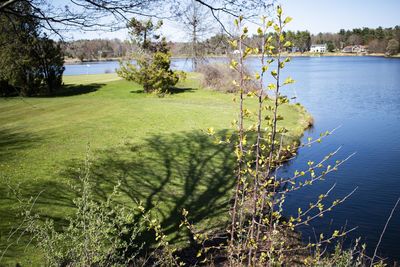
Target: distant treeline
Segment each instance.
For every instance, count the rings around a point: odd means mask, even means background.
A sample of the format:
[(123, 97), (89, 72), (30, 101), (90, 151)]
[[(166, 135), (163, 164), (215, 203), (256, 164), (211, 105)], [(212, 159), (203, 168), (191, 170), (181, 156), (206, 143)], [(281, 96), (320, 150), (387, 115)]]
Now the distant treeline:
[[(326, 44), (329, 52), (341, 51), (344, 47), (354, 45), (361, 45), (368, 46), (368, 52), (373, 53), (387, 53), (391, 43), (400, 42), (400, 26), (396, 26), (393, 28), (385, 28), (379, 27), (375, 29), (371, 28), (357, 28), (350, 30), (341, 30), (337, 33), (325, 33), (311, 34), (307, 31), (286, 31), (286, 39), (290, 41), (294, 45), (287, 50), (303, 52), (309, 51), (312, 44)], [(252, 39), (258, 39), (254, 35)], [(399, 48), (397, 46), (397, 53), (399, 52)]]
[[(123, 58), (127, 56), (138, 48), (135, 42), (127, 41), (128, 40), (122, 41), (118, 39), (113, 39), (109, 40), (105, 39), (95, 39), (91, 40), (81, 40), (65, 42), (61, 45), (66, 58), (77, 59), (84, 61), (107, 59), (114, 58)], [(228, 53), (230, 49), (229, 40), (228, 36), (223, 34), (217, 34), (208, 39), (198, 43), (197, 46), (200, 47), (204, 54), (209, 55), (222, 55)], [(192, 43), (178, 42), (169, 42), (168, 45), (173, 56), (184, 56), (190, 54), (192, 47)]]
[(122, 41), (118, 39), (113, 39), (109, 40), (105, 39), (95, 39), (91, 40), (81, 40), (66, 42), (62, 44), (63, 51), (66, 58), (71, 58), (78, 59), (82, 61), (87, 60), (98, 60), (104, 58), (112, 58), (123, 57), (127, 55), (127, 52), (131, 50), (131, 43), (128, 41)]
[[(386, 53), (390, 43), (400, 42), (400, 26), (396, 26), (392, 28), (385, 28), (379, 27), (375, 29), (371, 28), (357, 28), (350, 30), (341, 30), (337, 33), (326, 33), (312, 34), (307, 31), (286, 31), (287, 39), (291, 41), (293, 46), (287, 49), (293, 51), (304, 52), (309, 51), (312, 44), (320, 44), (327, 43), (329, 52), (340, 51), (345, 47), (351, 45), (364, 45), (368, 46), (368, 52), (373, 53)], [(72, 58), (82, 60), (95, 60), (111, 58), (119, 58), (128, 56), (131, 52), (136, 50), (137, 46), (131, 41), (115, 39), (110, 40), (102, 39), (95, 39), (91, 40), (80, 40), (62, 43), (62, 47), (66, 58)], [(196, 44), (202, 52), (201, 54), (206, 56), (213, 55), (222, 55), (230, 53), (231, 49), (229, 44), (230, 36), (220, 33)], [(193, 44), (185, 42), (168, 42), (170, 48), (173, 56), (183, 56), (190, 55)], [(259, 42), (259, 37), (255, 35), (249, 39), (250, 45), (256, 47)]]
[(400, 43), (400, 26), (398, 25), (392, 28), (385, 28), (379, 27), (375, 29), (371, 28), (356, 28), (352, 30), (346, 30), (342, 29), (337, 33), (320, 33), (311, 37), (312, 43), (318, 44), (327, 43), (329, 52), (330, 51), (340, 50), (344, 47), (350, 45), (367, 45), (369, 53), (383, 53), (387, 52), (387, 48), (390, 40), (395, 40)]

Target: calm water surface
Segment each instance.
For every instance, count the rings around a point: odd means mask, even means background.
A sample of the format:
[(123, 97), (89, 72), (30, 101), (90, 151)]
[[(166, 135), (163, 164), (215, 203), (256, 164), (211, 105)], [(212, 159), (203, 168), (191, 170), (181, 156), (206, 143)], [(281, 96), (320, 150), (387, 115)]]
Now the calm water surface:
[[(309, 136), (318, 137), (320, 133), (341, 126), (335, 133), (312, 147), (301, 149), (297, 158), (281, 171), (282, 176), (306, 168), (308, 160), (318, 161), (341, 146), (342, 148), (335, 159), (343, 159), (352, 153), (357, 152), (346, 164), (341, 166), (339, 171), (328, 176), (325, 181), (319, 182), (308, 188), (291, 195), (286, 202), (288, 214), (297, 214), (297, 208), (301, 206), (303, 210), (321, 194), (336, 184), (331, 200), (343, 197), (357, 187), (357, 191), (344, 203), (322, 218), (303, 230), (303, 237), (314, 239), (314, 230), (318, 237), (320, 232), (329, 232), (344, 226), (348, 229), (356, 226), (359, 228), (347, 236), (348, 241), (360, 236), (368, 245), (369, 249), (373, 251), (392, 208), (400, 194), (400, 59), (389, 59), (374, 57), (324, 57), (316, 58), (302, 57), (293, 59), (284, 71), (296, 80), (296, 84), (283, 91), (288, 95), (297, 97), (297, 101), (303, 104), (313, 116), (315, 120), (315, 126), (305, 134), (305, 139)], [(389, 224), (379, 250), (380, 255), (400, 261), (400, 206)], [(103, 73), (107, 70), (112, 71), (119, 66), (117, 62), (91, 63), (90, 68), (83, 65), (67, 65), (65, 75), (93, 73)], [(190, 70), (190, 62), (183, 59), (173, 61), (174, 69)], [(256, 69), (259, 64), (256, 58), (248, 61), (249, 68)]]
[[(73, 64), (69, 64), (65, 65), (64, 75), (76, 75), (91, 74), (95, 74), (114, 73), (119, 67), (119, 61), (107, 61), (105, 62), (89, 62), (82, 64), (83, 63)], [(172, 59), (172, 69), (177, 70), (192, 71), (192, 64), (190, 60), (186, 59)], [(220, 62), (224, 60), (220, 58), (212, 58), (207, 60), (210, 62)]]
[[(342, 159), (354, 152), (357, 154), (341, 167), (338, 172), (328, 176), (326, 180), (290, 196), (287, 205), (295, 215), (299, 205), (305, 209), (312, 200), (336, 183), (332, 199), (343, 197), (356, 187), (357, 191), (344, 203), (338, 207), (334, 211), (312, 225), (317, 233), (337, 229), (345, 225), (348, 229), (358, 226), (357, 230), (350, 234), (348, 240), (353, 240), (360, 236), (368, 245), (370, 251), (374, 249), (391, 210), (400, 194), (400, 60), (370, 57), (323, 57), (319, 58), (296, 58), (286, 71), (296, 79), (296, 84), (285, 92), (290, 95), (297, 95), (299, 100), (315, 118), (315, 126), (306, 136), (318, 137), (320, 133), (342, 125), (333, 135), (311, 148), (301, 149), (295, 161), (287, 167), (287, 171), (292, 173), (297, 169), (304, 169), (309, 159), (316, 161), (341, 146), (342, 148), (337, 158)], [(379, 251), (380, 255), (400, 260), (400, 206), (388, 226)], [(303, 235), (314, 237), (313, 229), (306, 228)]]

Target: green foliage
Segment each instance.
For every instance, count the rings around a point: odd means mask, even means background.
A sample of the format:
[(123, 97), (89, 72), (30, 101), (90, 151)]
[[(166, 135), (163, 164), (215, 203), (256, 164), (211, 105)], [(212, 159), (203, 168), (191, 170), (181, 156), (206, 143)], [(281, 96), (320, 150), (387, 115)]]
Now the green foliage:
[(0, 43), (2, 48), (0, 51), (0, 96), (17, 95), (28, 96), (42, 94), (51, 94), (61, 86), (64, 61), (60, 46), (46, 36), (40, 36), (40, 29), (38, 21), (35, 18), (28, 16), (32, 12), (31, 8), (27, 2), (17, 1), (14, 5), (19, 9), (22, 14), (27, 14), (27, 17), (0, 14)]
[[(79, 196), (73, 200), (75, 214), (67, 219), (66, 225), (60, 229), (60, 225), (56, 225), (53, 219), (42, 219), (40, 215), (34, 212), (33, 209), (41, 193), (27, 201), (22, 200), (19, 188), (12, 190), (16, 200), (20, 201), (22, 211), (23, 223), (10, 234), (9, 239), (14, 239), (17, 234), (30, 234), (31, 242), (38, 247), (43, 256), (47, 266), (144, 266), (149, 261), (155, 266), (179, 266), (179, 259), (174, 255), (175, 249), (170, 246), (166, 236), (163, 231), (159, 220), (138, 201), (133, 205), (125, 205), (120, 201), (122, 192), (120, 182), (116, 181), (112, 192), (103, 199), (96, 194), (96, 184), (91, 178), (92, 173), (88, 150), (84, 166), (79, 176), (78, 185), (72, 188)], [(153, 243), (154, 247), (146, 246), (146, 251), (142, 251), (146, 242)]]
[(24, 232), (28, 233), (32, 236), (32, 240), (38, 247), (43, 255), (48, 266), (114, 266), (119, 265), (124, 266), (133, 261), (140, 251), (143, 244), (137, 241), (141, 231), (145, 228), (134, 220), (135, 216), (138, 212), (124, 205), (116, 203), (114, 199), (118, 194), (118, 186), (114, 187), (114, 190), (106, 201), (96, 201), (92, 193), (93, 187), (90, 177), (90, 163), (87, 156), (85, 163), (85, 167), (79, 179), (81, 186), (78, 192), (80, 196), (73, 201), (76, 211), (74, 216), (68, 219), (68, 225), (59, 231), (53, 220), (49, 219), (43, 220), (37, 215), (32, 212), (32, 208), (36, 203), (36, 198), (27, 203), (23, 203), (24, 211), (24, 224), (20, 226)]
[[(321, 257), (320, 247), (346, 235), (347, 231), (334, 230), (331, 235), (307, 244), (291, 240), (289, 235), (296, 229), (323, 215), (342, 202), (349, 196), (330, 202), (328, 197), (333, 187), (303, 210), (299, 207), (298, 215), (283, 219), (283, 205), (288, 194), (323, 179), (347, 160), (338, 161), (334, 164), (325, 166), (327, 160), (333, 157), (337, 151), (329, 154), (320, 162), (309, 161), (306, 168), (288, 177), (276, 177), (276, 170), (290, 157), (294, 156), (299, 144), (290, 142), (288, 122), (291, 114), (280, 114), (289, 101), (279, 90), (296, 82), (290, 77), (282, 78), (282, 70), (291, 59), (282, 57), (282, 51), (292, 44), (284, 37), (283, 28), (292, 19), (284, 18), (282, 8), (278, 7), (275, 21), (263, 19), (259, 34), (262, 44), (258, 48), (244, 47), (248, 32), (241, 17), (236, 20), (239, 36), (231, 45), (239, 51), (238, 59), (232, 60), (230, 67), (239, 74), (232, 86), (239, 96), (239, 118), (231, 123), (236, 130), (236, 136), (229, 133), (221, 140), (219, 135), (208, 153), (208, 142), (191, 134), (181, 145), (175, 139), (166, 145), (160, 136), (147, 137), (149, 131), (154, 132), (154, 123), (161, 132), (161, 126), (171, 129), (171, 121), (165, 122), (165, 115), (178, 103), (175, 117), (184, 116), (179, 101), (186, 107), (196, 102), (192, 113), (187, 117), (189, 122), (200, 112), (199, 122), (207, 111), (210, 118), (214, 118), (216, 113), (223, 115), (227, 105), (225, 99), (217, 105), (210, 105), (210, 101), (224, 97), (216, 94), (194, 101), (181, 96), (157, 102), (158, 114), (155, 110), (151, 97), (143, 97), (133, 103), (145, 106), (147, 119), (143, 120), (142, 112), (132, 112), (132, 105), (126, 106), (130, 116), (124, 116), (123, 125), (137, 113), (145, 124), (138, 127), (147, 138), (137, 146), (127, 147), (128, 152), (107, 150), (105, 160), (98, 160), (98, 178), (94, 184), (101, 194), (108, 190), (114, 190), (112, 196), (117, 196), (118, 180), (104, 175), (104, 169), (119, 176), (123, 182), (126, 196), (123, 200), (133, 200), (138, 194), (147, 202), (137, 205), (148, 231), (155, 231), (157, 246), (163, 249), (158, 261), (168, 266), (181, 264), (175, 257), (167, 235), (162, 232), (162, 222), (147, 215), (146, 209), (159, 208), (168, 231), (177, 231), (174, 224), (177, 213), (183, 210), (184, 221), (181, 225), (193, 233), (193, 242), (199, 242), (202, 247), (196, 256), (200, 257), (211, 248), (203, 246), (211, 236), (207, 233), (196, 231), (190, 221), (217, 211), (207, 209), (212, 203), (221, 209), (226, 208), (226, 203), (233, 203), (229, 228), (222, 230), (224, 238), (228, 232), (229, 241), (211, 247), (225, 254), (230, 266), (277, 266), (293, 264), (292, 258), (287, 256), (287, 251), (310, 251), (310, 257), (301, 257), (301, 264), (313, 266), (331, 266), (362, 265), (354, 261), (353, 252), (338, 248), (332, 256)], [(81, 197), (74, 202), (77, 212), (63, 231), (59, 231), (50, 220), (42, 222), (29, 211), (25, 214), (26, 230), (33, 235), (51, 265), (61, 264), (87, 266), (131, 263), (142, 246), (137, 240), (142, 225), (134, 220), (135, 211), (113, 201), (112, 197), (103, 202), (93, 198), (87, 160), (82, 182)], [(146, 91), (168, 91), (175, 79), (171, 78), (169, 54), (158, 50), (151, 52), (147, 51), (136, 65), (128, 63), (123, 64), (118, 74), (126, 79), (141, 83)], [(261, 67), (254, 77), (245, 72), (244, 61), (247, 57), (261, 51)], [(225, 195), (230, 186), (222, 177), (226, 177), (236, 185), (233, 200), (220, 203), (213, 190)], [(116, 90), (110, 90), (96, 108), (104, 108), (105, 104), (117, 97)], [(246, 90), (249, 79), (260, 83), (258, 90)], [(112, 120), (104, 119), (105, 115), (96, 110), (94, 115), (108, 126)], [(316, 141), (309, 140), (303, 147), (319, 142), (332, 133), (326, 132)], [(224, 168), (232, 159), (236, 164), (236, 172)], [(84, 99), (85, 108), (93, 108), (90, 97), (96, 94), (92, 94)], [(263, 82), (267, 75), (274, 80), (266, 88)], [(190, 217), (184, 205), (188, 205), (196, 215)], [(216, 131), (210, 127), (207, 134), (216, 136)], [(130, 157), (132, 152), (138, 152), (135, 161)], [(304, 125), (296, 122), (294, 127), (303, 129)], [(157, 124), (152, 119), (160, 117), (164, 117)], [(210, 178), (206, 183), (200, 184), (203, 177)], [(141, 149), (156, 149), (145, 154)], [(233, 151), (221, 147), (227, 143)], [(126, 94), (124, 99), (117, 104), (126, 104)], [(107, 116), (113, 111), (105, 109)], [(105, 143), (111, 141), (103, 136)], [(122, 80), (114, 84), (125, 84)], [(121, 110), (115, 117), (121, 117)], [(231, 178), (233, 172), (236, 179)], [(150, 120), (153, 124), (147, 125)]]
[(327, 44), (327, 50), (330, 52), (334, 52), (335, 50), (335, 46), (333, 42), (332, 41), (328, 41)]
[(331, 42), (335, 50), (336, 49), (340, 50), (344, 47), (350, 45), (368, 45), (368, 52), (375, 53), (382, 53), (386, 52), (386, 48), (389, 40), (394, 39), (400, 41), (400, 26), (399, 25), (389, 28), (384, 28), (380, 27), (376, 28), (370, 28), (366, 27), (362, 28), (355, 28), (351, 30), (346, 30), (342, 29), (337, 33), (320, 33), (312, 36), (312, 42), (317, 44), (328, 43), (328, 51)]
[(299, 48), (300, 52), (305, 52), (309, 50), (311, 45), (311, 35), (309, 31), (299, 31), (295, 32), (291, 31), (287, 31), (286, 33), (285, 31), (286, 36), (285, 38), (293, 44), (293, 47)]
[[(171, 55), (164, 38), (159, 41), (160, 36), (155, 33), (161, 26), (163, 22), (159, 22), (155, 27), (151, 20), (145, 21), (139, 21), (133, 18), (128, 25), (132, 38), (138, 42), (143, 51), (140, 51), (133, 56), (133, 59), (137, 62), (133, 63), (130, 61), (120, 62), (120, 69), (116, 71), (119, 76), (129, 81), (133, 81), (142, 85), (145, 92), (148, 93), (154, 92), (160, 94), (168, 93), (169, 90), (179, 82), (179, 73), (171, 70)], [(183, 72), (180, 77), (184, 78)]]
[(38, 78), (41, 79), (41, 86), (43, 94), (50, 94), (55, 93), (56, 90), (59, 89), (62, 84), (62, 75), (64, 71), (64, 59), (61, 50), (60, 44), (56, 44), (53, 40), (50, 39), (45, 36), (40, 38), (36, 40), (35, 53), (35, 58), (38, 62), (37, 67), (39, 73)]
[(132, 18), (129, 22), (127, 26), (130, 31), (131, 38), (139, 44), (144, 50), (157, 51), (162, 50), (157, 46), (157, 42), (160, 38), (160, 35), (156, 33), (164, 23), (160, 20), (155, 26), (151, 19), (144, 21), (137, 20), (136, 18)]
[(381, 267), (388, 266), (382, 261), (377, 261), (371, 264), (370, 259), (366, 256), (365, 252), (366, 246), (359, 243), (359, 239), (356, 239), (354, 245), (347, 249), (344, 248), (340, 243), (336, 244), (333, 250), (329, 253), (325, 251), (318, 247), (307, 257), (303, 261), (305, 266), (320, 267), (362, 267), (366, 266)]
[(166, 93), (179, 82), (179, 73), (175, 72), (170, 69), (171, 62), (170, 57), (171, 57), (170, 53), (158, 52), (146, 54), (136, 58), (136, 64), (129, 62), (120, 62), (120, 68), (117, 72), (119, 76), (129, 81), (133, 81), (144, 86), (142, 87), (146, 93)]
[[(192, 232), (201, 247), (197, 255), (213, 265), (213, 258), (206, 254), (210, 250), (217, 250), (226, 255), (227, 261), (226, 265), (233, 266), (290, 266), (294, 265), (317, 266), (364, 266), (365, 256), (362, 251), (344, 250), (339, 246), (332, 255), (325, 256), (327, 245), (353, 230), (334, 230), (325, 237), (322, 233), (317, 241), (303, 243), (296, 236), (295, 230), (308, 225), (343, 202), (354, 193), (355, 189), (343, 198), (332, 201), (328, 198), (335, 186), (332, 187), (306, 207), (299, 207), (297, 215), (287, 216), (284, 212), (285, 199), (293, 192), (302, 189), (322, 180), (351, 157), (328, 164), (339, 149), (327, 155), (318, 162), (308, 161), (308, 167), (301, 171), (295, 171), (293, 175), (279, 176), (277, 170), (290, 158), (297, 153), (298, 148), (311, 146), (332, 133), (328, 131), (314, 141), (310, 138), (305, 144), (300, 145), (295, 142), (288, 142), (285, 137), (287, 130), (280, 122), (285, 119), (281, 114), (281, 106), (289, 102), (288, 98), (282, 93), (282, 88), (295, 82), (290, 76), (283, 80), (282, 71), (290, 61), (290, 57), (283, 57), (282, 52), (291, 45), (284, 33), (285, 26), (291, 21), (291, 17), (284, 17), (282, 8), (277, 6), (276, 17), (269, 21), (263, 16), (258, 33), (261, 50), (248, 45), (248, 30), (241, 16), (234, 21), (239, 36), (232, 43), (232, 47), (238, 51), (237, 58), (231, 60), (230, 67), (239, 74), (233, 85), (238, 93), (238, 101), (239, 117), (231, 124), (235, 129), (235, 138), (222, 139), (216, 135), (216, 142), (232, 145), (236, 156), (235, 187), (230, 212), (230, 224), (223, 233), (228, 233), (227, 242), (209, 247), (205, 245), (214, 235), (199, 233), (187, 218), (189, 211), (183, 210), (184, 219), (182, 225)], [(261, 66), (253, 77), (245, 73), (245, 59), (261, 51), (260, 61)], [(245, 81), (250, 80), (259, 81), (259, 89), (248, 93)], [(257, 98), (257, 108), (247, 104), (250, 98)], [(209, 136), (215, 136), (214, 128), (208, 128)], [(265, 86), (265, 80), (269, 77), (272, 82)], [(373, 259), (368, 261), (373, 266)]]
[[(14, 183), (21, 183), (21, 190), (26, 198), (44, 190), (35, 206), (44, 218), (55, 218), (55, 227), (59, 227), (71, 212), (72, 201), (76, 196), (66, 184), (75, 182), (85, 151), (87, 141), (90, 140), (93, 153), (92, 173), (90, 179), (97, 188), (93, 191), (101, 195), (111, 193), (118, 180), (122, 182), (120, 189), (126, 191), (122, 198), (125, 203), (135, 203), (132, 198), (137, 198), (156, 210), (169, 241), (174, 245), (187, 239), (187, 233), (179, 229), (181, 208), (186, 207), (191, 213), (190, 220), (204, 226), (219, 226), (226, 221), (226, 210), (230, 199), (234, 156), (230, 148), (216, 144), (201, 131), (212, 125), (217, 133), (228, 128), (237, 105), (232, 102), (232, 95), (201, 89), (199, 74), (190, 73), (185, 81), (179, 83), (172, 94), (162, 99), (140, 93), (142, 86), (123, 80), (115, 74), (64, 76), (68, 91), (77, 92), (66, 97), (17, 99), (1, 99), (1, 106), (8, 111), (0, 113), (0, 138), (5, 142), (0, 142), (0, 177), (10, 177)], [(8, 248), (0, 264), (16, 266), (17, 261), (23, 266), (42, 266), (41, 255), (27, 238)], [(302, 135), (307, 114), (296, 105), (283, 105), (281, 110), (286, 119), (282, 123), (289, 129), (288, 136), (296, 140)], [(4, 192), (0, 202), (0, 231), (5, 234), (0, 237), (1, 251), (9, 244), (6, 239), (11, 226), (21, 222), (13, 216), (14, 202), (8, 200)], [(0, 188), (5, 192), (7, 185), (0, 178)], [(91, 93), (78, 93), (86, 90)], [(70, 175), (71, 169), (77, 171)]]

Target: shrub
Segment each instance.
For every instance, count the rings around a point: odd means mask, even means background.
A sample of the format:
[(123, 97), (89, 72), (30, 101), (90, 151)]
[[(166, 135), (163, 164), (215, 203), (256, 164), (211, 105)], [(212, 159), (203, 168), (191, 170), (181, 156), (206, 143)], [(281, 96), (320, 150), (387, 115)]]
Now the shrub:
[(118, 181), (110, 193), (100, 197), (96, 192), (96, 183), (90, 179), (92, 173), (89, 149), (88, 148), (85, 160), (80, 169), (78, 178), (71, 187), (71, 192), (77, 196), (73, 201), (74, 214), (65, 218), (65, 223), (61, 224), (53, 219), (39, 214), (35, 206), (45, 189), (38, 193), (36, 197), (30, 197), (27, 201), (20, 190), (19, 186), (15, 187), (7, 180), (10, 194), (14, 196), (14, 200), (19, 204), (21, 222), (15, 229), (11, 230), (8, 238), (10, 242), (5, 250), (0, 252), (0, 266), (4, 255), (12, 244), (17, 243), (22, 236), (28, 234), (30, 239), (29, 244), (33, 244), (37, 247), (44, 259), (41, 264), (45, 266), (147, 266), (182, 266), (180, 260), (175, 254), (175, 249), (168, 243), (167, 236), (163, 233), (160, 221), (153, 211), (145, 209), (141, 202), (137, 201), (132, 205), (123, 201), (121, 197), (120, 183)]
[(175, 72), (170, 69), (171, 60), (170, 59), (171, 56), (169, 52), (166, 53), (162, 52), (156, 52), (154, 53), (146, 53), (136, 57), (136, 64), (129, 62), (120, 62), (120, 68), (117, 72), (119, 76), (129, 81), (133, 81), (144, 86), (143, 88), (146, 93), (156, 92), (154, 93), (165, 93), (179, 81), (179, 76), (178, 72)]
[[(118, 194), (118, 187), (114, 188), (114, 192), (105, 200), (96, 200), (92, 193), (92, 184), (90, 180), (90, 163), (87, 156), (85, 163), (85, 168), (79, 178), (80, 187), (76, 190), (79, 195), (73, 202), (76, 211), (73, 217), (67, 219), (68, 225), (64, 227), (60, 230), (52, 219), (43, 220), (40, 216), (32, 211), (35, 200), (32, 199), (27, 202), (21, 202), (23, 211), (24, 220), (24, 224), (20, 226), (23, 231), (31, 235), (32, 239), (43, 254), (47, 266), (123, 266), (135, 260), (139, 253), (143, 245), (138, 239), (140, 235), (140, 231), (145, 228), (143, 224), (136, 221), (135, 216), (138, 212), (122, 204), (118, 203), (114, 200)], [(18, 195), (16, 199), (21, 199)]]
[[(237, 87), (233, 86), (232, 81), (234, 80), (238, 80), (239, 76), (238, 72), (233, 70), (227, 64), (218, 63), (220, 64), (203, 64), (198, 67), (198, 72), (202, 73), (202, 86), (214, 90), (228, 93), (232, 93), (237, 92)], [(259, 86), (257, 83), (252, 80), (246, 80), (244, 86), (246, 91), (254, 91), (258, 90)], [(249, 74), (249, 71), (245, 69), (245, 73)]]
[(159, 21), (156, 25), (150, 20), (142, 21), (132, 18), (128, 25), (132, 39), (140, 46), (141, 50), (132, 57), (137, 63), (132, 65), (132, 61), (120, 62), (120, 69), (116, 71), (119, 76), (129, 81), (133, 81), (139, 84), (143, 85), (144, 91), (148, 93), (154, 92), (160, 94), (168, 93), (169, 89), (175, 85), (176, 85), (179, 80), (179, 73), (171, 70), (171, 56), (164, 37), (160, 39), (160, 35), (156, 34), (156, 33), (162, 25), (162, 21)]
[[(326, 155), (323, 159), (316, 162), (310, 160), (303, 170), (283, 175), (278, 171), (284, 163), (292, 159), (299, 148), (319, 143), (334, 131), (328, 131), (315, 140), (309, 139), (303, 144), (286, 144), (287, 129), (278, 122), (284, 119), (280, 113), (280, 106), (289, 102), (287, 96), (283, 95), (282, 89), (296, 82), (290, 77), (282, 78), (284, 69), (291, 59), (282, 55), (286, 48), (291, 46), (291, 42), (285, 39), (284, 28), (291, 20), (290, 16), (284, 18), (282, 8), (278, 6), (276, 19), (268, 21), (264, 16), (257, 32), (261, 40), (261, 50), (244, 45), (248, 39), (248, 28), (243, 25), (243, 16), (234, 21), (239, 35), (231, 42), (232, 48), (238, 51), (238, 58), (231, 61), (230, 67), (237, 72), (237, 78), (230, 87), (236, 87), (238, 97), (234, 97), (240, 111), (238, 117), (231, 123), (235, 131), (234, 135), (219, 136), (210, 128), (208, 134), (215, 137), (215, 142), (234, 146), (236, 158), (235, 185), (230, 211), (229, 225), (224, 232), (214, 233), (201, 232), (185, 218), (182, 225), (190, 230), (200, 248), (198, 254), (213, 265), (214, 257), (207, 252), (214, 249), (224, 256), (227, 266), (363, 266), (368, 263), (372, 266), (382, 264), (365, 257), (364, 251), (356, 247), (344, 251), (339, 244), (334, 252), (329, 254), (329, 244), (345, 236), (356, 228), (348, 230), (344, 228), (327, 233), (321, 234), (312, 241), (302, 243), (296, 232), (327, 213), (346, 200), (355, 192), (356, 188), (344, 197), (332, 201), (331, 195), (335, 185), (319, 196), (307, 206), (298, 208), (297, 212), (289, 215), (285, 213), (285, 200), (294, 192), (310, 186), (325, 179), (328, 174), (335, 171), (352, 156), (332, 162), (339, 149)], [(261, 52), (259, 70), (252, 75), (247, 75), (244, 67), (247, 56)], [(249, 94), (245, 84), (251, 79), (261, 87)], [(207, 68), (210, 74), (205, 78), (212, 82), (221, 70)], [(206, 245), (217, 238), (225, 238), (225, 242), (219, 242), (215, 245)], [(251, 104), (250, 98), (257, 99), (257, 109)], [(181, 215), (187, 216), (188, 211), (184, 210)], [(268, 37), (269, 30), (273, 32), (272, 37)]]

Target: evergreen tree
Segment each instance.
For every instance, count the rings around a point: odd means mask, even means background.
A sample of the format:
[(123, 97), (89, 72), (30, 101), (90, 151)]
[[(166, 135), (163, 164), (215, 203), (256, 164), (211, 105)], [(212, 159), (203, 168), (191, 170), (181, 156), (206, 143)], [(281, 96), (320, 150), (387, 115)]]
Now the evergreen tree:
[(167, 93), (179, 80), (179, 74), (171, 70), (171, 56), (165, 38), (160, 38), (156, 31), (161, 27), (162, 22), (159, 22), (156, 27), (151, 20), (145, 21), (140, 21), (133, 18), (128, 25), (132, 39), (143, 49), (132, 57), (136, 61), (136, 65), (130, 62), (132, 61), (120, 62), (120, 68), (117, 72), (119, 76), (129, 81), (133, 81), (143, 85), (143, 89), (147, 93), (155, 92), (161, 94)]
[(29, 15), (32, 11), (30, 5), (26, 2), (16, 2), (14, 8), (19, 10), (20, 14), (26, 14), (26, 16), (17, 16), (0, 14), (0, 42), (2, 49), (0, 49), (0, 95), (6, 96), (13, 95), (29, 96), (41, 94), (49, 94), (54, 92), (62, 84), (62, 74), (64, 70), (63, 63), (63, 58), (60, 46), (56, 46), (54, 41), (44, 36), (40, 36), (40, 25), (37, 19)]

